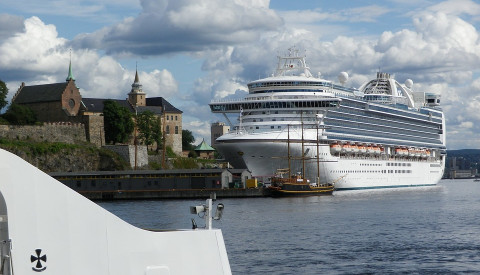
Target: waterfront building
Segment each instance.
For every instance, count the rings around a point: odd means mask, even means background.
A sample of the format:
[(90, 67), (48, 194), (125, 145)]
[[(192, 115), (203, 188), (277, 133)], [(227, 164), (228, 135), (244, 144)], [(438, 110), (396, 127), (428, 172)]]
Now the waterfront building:
[[(66, 82), (27, 86), (24, 82), (12, 98), (12, 104), (17, 104), (28, 106), (36, 115), (39, 122), (64, 122), (81, 123), (85, 125), (86, 139), (90, 142), (100, 146), (105, 145), (105, 140), (103, 114), (103, 103), (107, 98), (83, 98), (73, 76), (71, 61)], [(138, 76), (138, 71), (136, 71), (134, 81), (126, 99), (110, 99), (125, 107), (133, 114), (147, 111), (151, 111), (160, 118), (166, 146), (170, 146), (175, 154), (181, 154), (182, 150), (182, 116), (183, 112), (174, 106), (162, 97), (152, 97), (148, 98), (146, 92), (144, 92)]]
[(211, 144), (214, 148), (215, 147), (216, 141), (216, 139), (230, 131), (230, 126), (227, 125), (223, 122), (215, 122), (211, 124)]

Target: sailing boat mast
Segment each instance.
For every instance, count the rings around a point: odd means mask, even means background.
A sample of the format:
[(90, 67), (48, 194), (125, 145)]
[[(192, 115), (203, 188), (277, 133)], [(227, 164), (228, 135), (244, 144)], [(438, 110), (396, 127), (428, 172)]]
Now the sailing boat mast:
[(301, 136), (301, 140), (302, 158), (302, 180), (305, 181), (305, 158), (304, 141), (304, 135), (303, 118), (303, 112), (302, 110), (301, 117), (301, 132), (302, 130)]
[(317, 187), (320, 183), (319, 177), (320, 173), (319, 158), (319, 126), (317, 122), (316, 133), (316, 146), (317, 151), (316, 155), (317, 167), (317, 181), (316, 179)]
[(288, 123), (287, 128), (287, 152), (288, 168), (288, 176), (290, 179), (291, 175), (291, 162), (290, 147), (290, 143), (289, 126), (290, 126)]

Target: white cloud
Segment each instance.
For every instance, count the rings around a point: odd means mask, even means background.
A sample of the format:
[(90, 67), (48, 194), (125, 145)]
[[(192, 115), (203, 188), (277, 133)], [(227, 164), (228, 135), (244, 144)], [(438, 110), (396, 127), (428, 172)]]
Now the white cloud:
[[(59, 37), (54, 25), (47, 25), (37, 17), (32, 17), (25, 20), (25, 30), (17, 33), (0, 43), (0, 74), (10, 90), (8, 97), (9, 101), (22, 82), (28, 85), (63, 82), (67, 76), (70, 57), (70, 50), (66, 39)], [(72, 50), (72, 58), (73, 72), (83, 97), (106, 98), (112, 98), (121, 99), (126, 98), (134, 79), (135, 72), (125, 69), (112, 56), (101, 56), (95, 51), (87, 49)], [(139, 72), (141, 82), (148, 96), (163, 96), (170, 97), (178, 92), (178, 85), (172, 74), (167, 70), (156, 69), (150, 72)]]
[(15, 33), (23, 31), (24, 27), (23, 21), (24, 19), (22, 17), (8, 14), (0, 14), (0, 39), (4, 39), (9, 37), (15, 34)]
[(185, 0), (172, 1), (142, 0), (143, 11), (136, 18), (128, 18), (113, 26), (104, 28), (91, 34), (81, 34), (74, 39), (73, 44), (79, 47), (85, 47), (103, 49), (111, 53), (123, 53), (127, 52), (147, 56), (174, 53), (202, 51), (206, 49), (217, 48), (224, 45), (251, 42), (258, 38), (260, 34), (266, 31), (274, 30), (283, 24), (282, 19), (272, 10), (265, 8), (269, 1), (250, 1), (246, 2), (229, 0), (199, 0), (195, 1)]
[(71, 18), (81, 18), (97, 22), (111, 22), (121, 20), (117, 12), (119, 10), (128, 10), (137, 11), (141, 8), (137, 1), (125, 0), (72, 0), (66, 1), (52, 0), (32, 1), (2, 0), (1, 4), (9, 8), (9, 9), (20, 10), (28, 14), (32, 14), (41, 17), (44, 15), (49, 16), (67, 16)]
[(5, 40), (0, 46), (0, 67), (7, 69), (15, 69), (22, 68), (36, 71), (40, 69), (45, 72), (54, 70), (58, 62), (62, 57), (61, 47), (65, 44), (66, 40), (57, 37), (57, 32), (55, 26), (51, 25), (46, 25), (37, 17), (33, 17), (25, 20), (25, 31), (16, 33), (15, 35)]
[(429, 6), (429, 10), (436, 12), (440, 12), (448, 14), (456, 15), (457, 16), (462, 14), (475, 15), (477, 16), (480, 15), (480, 4), (470, 0), (447, 0), (449, 1), (444, 1), (430, 7)]

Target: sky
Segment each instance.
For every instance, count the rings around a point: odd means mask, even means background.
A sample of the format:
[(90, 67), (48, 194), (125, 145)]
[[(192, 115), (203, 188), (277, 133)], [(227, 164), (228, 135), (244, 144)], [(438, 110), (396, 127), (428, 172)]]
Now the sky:
[(442, 94), (442, 107), (446, 114), (447, 149), (480, 149), (480, 2), (468, 0), (429, 1), (425, 0), (386, 0), (382, 1), (360, 0), (352, 1), (290, 0), (71, 0), (1, 0), (0, 5), (0, 79), (7, 83), (9, 101), (24, 81), (28, 85), (63, 82), (67, 76), (70, 57), (76, 82), (83, 97), (126, 99), (137, 69), (141, 84), (148, 97), (162, 96), (183, 112), (183, 128), (192, 131), (198, 144), (204, 139), (210, 143), (210, 123), (224, 120), (221, 115), (211, 113), (208, 104), (212, 100), (237, 98), (246, 95), (247, 83), (270, 75), (275, 68), (277, 55), (294, 46), (305, 51), (307, 62), (315, 76), (319, 71), (324, 79), (336, 81), (339, 73), (345, 71), (350, 76), (346, 86), (357, 87), (375, 77), (378, 70), (390, 73), (402, 84), (407, 79), (413, 79), (413, 90)]

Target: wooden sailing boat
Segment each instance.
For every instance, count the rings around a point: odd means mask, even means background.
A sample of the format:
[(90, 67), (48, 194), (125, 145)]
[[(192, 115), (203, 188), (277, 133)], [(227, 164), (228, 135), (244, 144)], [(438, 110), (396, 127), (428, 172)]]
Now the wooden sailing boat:
[[(301, 141), (302, 149), (302, 172), (296, 175), (291, 174), (290, 138), (289, 129), (289, 125), (287, 125), (288, 132), (287, 133), (287, 147), (288, 169), (278, 169), (276, 176), (272, 177), (270, 186), (265, 189), (266, 195), (274, 197), (293, 196), (331, 195), (334, 192), (334, 184), (319, 184), (319, 163), (318, 124), (317, 127), (317, 154), (316, 158), (317, 162), (317, 183), (314, 185), (309, 182), (304, 176), (305, 170), (304, 141), (303, 120), (302, 121), (302, 143)], [(286, 178), (282, 177), (285, 173), (289, 176)]]

